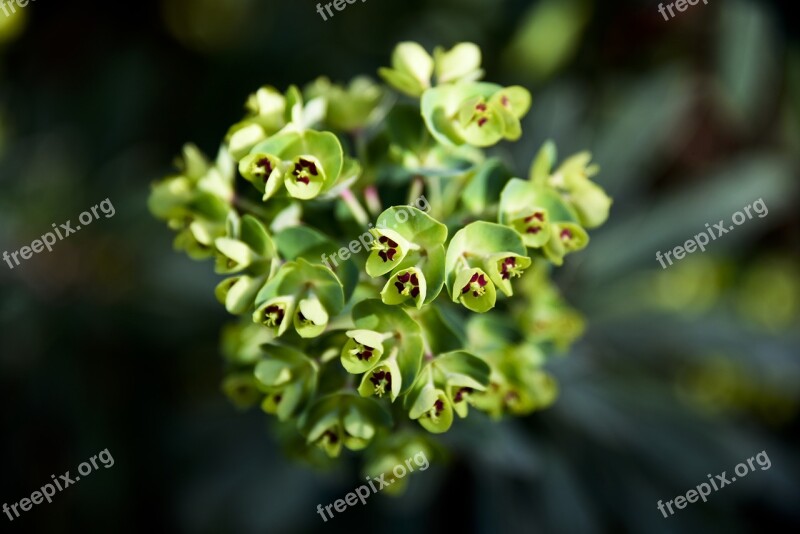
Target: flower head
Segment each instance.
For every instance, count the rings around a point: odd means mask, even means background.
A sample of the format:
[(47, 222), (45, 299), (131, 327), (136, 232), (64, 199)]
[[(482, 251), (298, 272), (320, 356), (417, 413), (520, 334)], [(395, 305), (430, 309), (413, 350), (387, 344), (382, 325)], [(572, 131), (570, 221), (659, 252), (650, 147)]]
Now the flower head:
[(414, 304), (417, 308), (421, 308), (426, 296), (427, 289), (425, 277), (419, 269), (413, 267), (408, 269), (404, 269), (397, 272), (391, 277), (382, 290), (381, 295), (383, 302), (391, 305), (398, 304), (409, 301)]
[(369, 230), (373, 236), (370, 255), (367, 260), (366, 270), (369, 275), (374, 277), (382, 275), (392, 270), (405, 258), (408, 253), (414, 246), (410, 242), (397, 232), (388, 228), (373, 228)]
[(442, 433), (448, 431), (454, 419), (453, 412), (453, 405), (445, 392), (437, 388), (428, 399), (428, 404), (418, 417), (411, 417), (418, 420), (421, 426), (432, 433)]
[(482, 313), (487, 311), (494, 307), (496, 300), (496, 290), (494, 284), (486, 273), (482, 270), (478, 268), (473, 268), (469, 269), (464, 269), (457, 274), (453, 290), (453, 298), (454, 302), (460, 302), (467, 308), (478, 313)]
[(319, 336), (325, 329), (328, 323), (329, 316), (322, 304), (316, 296), (312, 295), (310, 297), (299, 301), (293, 320), (294, 327), (300, 336), (304, 338), (311, 338)]
[(522, 236), (524, 242), (527, 247), (536, 248), (543, 246), (549, 240), (551, 233), (551, 227), (548, 212), (542, 208), (537, 208), (520, 215), (510, 221), (511, 226)]
[(239, 170), (242, 176), (256, 187), (263, 195), (263, 200), (267, 200), (276, 193), (283, 183), (284, 177), (284, 166), (281, 160), (273, 155), (259, 152), (245, 156), (239, 163)]
[(402, 383), (400, 370), (395, 360), (390, 359), (385, 362), (380, 363), (364, 374), (362, 381), (358, 389), (360, 395), (365, 397), (372, 396), (381, 397), (388, 395), (393, 402), (400, 393)]
[(301, 199), (308, 199), (316, 197), (322, 188), (326, 180), (325, 172), (320, 162), (316, 157), (309, 155), (303, 155), (295, 158), (287, 171), (285, 182), (286, 187), (288, 191), (293, 197)]
[(505, 295), (509, 296), (513, 295), (513, 290), (511, 284), (513, 278), (521, 277), (523, 272), (531, 265), (531, 258), (512, 253), (500, 253), (488, 257), (485, 262), (486, 270), (490, 278), (495, 284)]
[(359, 330), (350, 330), (345, 333), (350, 338), (345, 344), (342, 350), (341, 357), (341, 361), (344, 368), (349, 372), (355, 374), (363, 373), (372, 367), (380, 360), (384, 350), (383, 343), (385, 335), (374, 331), (361, 329)]
[(256, 309), (253, 315), (253, 320), (271, 329), (276, 337), (281, 335), (287, 330), (293, 316), (295, 308), (295, 301), (294, 297), (288, 296), (282, 296), (268, 300)]

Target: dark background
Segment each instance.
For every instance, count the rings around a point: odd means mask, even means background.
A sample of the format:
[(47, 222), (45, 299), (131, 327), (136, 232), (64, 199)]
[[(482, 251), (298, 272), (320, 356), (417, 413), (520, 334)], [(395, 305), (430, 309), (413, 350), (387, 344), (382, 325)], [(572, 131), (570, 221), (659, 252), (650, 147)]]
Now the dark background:
[[(108, 197), (116, 209), (114, 218), (100, 220), (13, 270), (0, 262), (0, 504), (18, 501), (107, 447), (116, 461), (10, 523), (0, 514), (2, 532), (409, 532), (792, 532), (800, 526), (798, 411), (800, 404), (800, 226), (797, 213), (800, 134), (800, 53), (789, 3), (710, 0), (664, 22), (654, 1), (366, 0), (323, 22), (310, 1), (193, 0), (123, 3), (35, 1), (20, 11), (18, 35), (0, 13), (0, 250), (15, 250)], [(588, 332), (570, 353), (550, 362), (562, 390), (554, 409), (498, 424), (474, 414), (444, 437), (450, 456), (431, 459), (431, 469), (413, 476), (408, 493), (400, 499), (378, 496), (323, 523), (314, 508), (333, 502), (360, 484), (356, 457), (344, 457), (337, 468), (323, 473), (285, 458), (264, 415), (237, 412), (218, 390), (223, 368), (218, 348), (219, 329), (230, 319), (214, 299), (212, 267), (172, 252), (170, 232), (146, 212), (149, 183), (172, 171), (171, 162), (187, 140), (213, 155), (228, 126), (240, 118), (245, 97), (264, 83), (283, 88), (324, 74), (340, 82), (387, 64), (395, 42), (412, 39), (431, 47), (470, 40), (483, 47), (487, 79), (530, 87), (535, 99), (520, 142), (495, 151), (522, 174), (543, 139), (555, 138), (562, 156), (589, 148), (603, 169), (597, 180), (615, 199), (611, 219), (583, 253), (571, 257), (556, 278), (571, 303), (587, 316)], [(771, 210), (664, 272), (653, 258), (760, 197)], [(756, 472), (665, 520), (655, 506), (766, 449), (773, 467)]]

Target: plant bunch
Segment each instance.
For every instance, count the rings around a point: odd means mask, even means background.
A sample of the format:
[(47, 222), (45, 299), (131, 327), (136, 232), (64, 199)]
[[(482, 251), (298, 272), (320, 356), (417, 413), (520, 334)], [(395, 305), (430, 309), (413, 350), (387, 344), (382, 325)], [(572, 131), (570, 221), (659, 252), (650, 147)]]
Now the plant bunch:
[[(390, 66), (378, 72), (394, 91), (363, 76), (342, 87), (320, 77), (302, 90), (292, 85), (285, 93), (265, 85), (248, 98), (245, 117), (230, 128), (213, 163), (192, 145), (185, 146), (178, 173), (154, 184), (149, 202), (152, 213), (176, 232), (175, 247), (196, 259), (214, 259), (216, 272), (225, 277), (216, 288), (217, 300), (241, 320), (224, 329), (222, 346), (228, 366), (223, 389), (239, 407), (256, 406), (300, 431), (285, 434), (292, 450), (337, 457), (343, 449), (370, 449), (372, 466), (428, 443), (428, 433), (445, 433), (457, 418), (467, 417), (469, 406), (498, 418), (504, 414), (523, 415), (551, 404), (556, 396), (556, 382), (543, 368), (547, 354), (567, 348), (582, 331), (583, 319), (566, 305), (550, 279), (551, 268), (589, 244), (588, 230), (605, 222), (612, 201), (592, 179), (598, 169), (583, 152), (557, 164), (556, 148), (548, 141), (535, 156), (526, 179), (519, 178), (498, 158), (488, 156), (483, 149), (522, 136), (521, 122), (532, 104), (528, 90), (483, 82), (479, 47), (468, 42), (429, 53), (417, 43), (405, 42), (395, 47)], [(351, 243), (362, 233), (367, 250), (354, 250)]]

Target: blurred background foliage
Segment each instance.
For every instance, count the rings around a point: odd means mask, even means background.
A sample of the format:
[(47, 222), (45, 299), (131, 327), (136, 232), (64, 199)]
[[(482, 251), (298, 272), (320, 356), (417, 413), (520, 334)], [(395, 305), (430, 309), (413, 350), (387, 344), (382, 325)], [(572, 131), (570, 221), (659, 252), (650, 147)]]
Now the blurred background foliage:
[[(800, 236), (798, 192), (800, 133), (800, 53), (790, 4), (732, 0), (691, 7), (667, 23), (657, 12), (657, 3), (638, 0), (368, 0), (322, 21), (311, 1), (189, 0), (59, 3), (39, 0), (10, 17), (0, 14), (0, 246), (13, 251), (108, 196), (117, 210), (113, 219), (102, 219), (12, 271), (0, 263), (0, 397), (3, 402), (0, 501), (13, 503), (107, 446), (117, 462), (31, 511), (2, 529), (26, 531), (328, 532), (332, 531), (593, 532), (797, 531), (800, 521), (800, 458), (797, 453), (800, 394)], [(521, 141), (495, 150), (522, 174), (542, 140), (554, 138), (562, 155), (589, 148), (603, 169), (597, 180), (615, 197), (611, 220), (557, 274), (557, 282), (572, 305), (586, 315), (586, 334), (571, 351), (548, 365), (560, 382), (561, 396), (553, 409), (497, 424), (476, 416), (458, 423), (444, 439), (452, 452), (432, 454), (430, 470), (413, 475), (401, 498), (379, 496), (324, 523), (315, 511), (361, 484), (355, 460), (321, 473), (288, 458), (260, 413), (238, 413), (219, 392), (223, 367), (217, 335), (228, 318), (214, 299), (212, 270), (171, 251), (171, 236), (146, 211), (149, 183), (170, 171), (173, 158), (188, 139), (212, 155), (249, 93), (266, 83), (282, 88), (324, 75), (341, 82), (385, 64), (396, 41), (412, 39), (431, 47), (470, 39), (483, 47), (489, 79), (530, 87), (535, 97)], [(752, 220), (667, 270), (661, 270), (654, 252), (667, 250), (761, 197), (770, 215)], [(773, 464), (665, 520), (655, 507), (765, 449)]]

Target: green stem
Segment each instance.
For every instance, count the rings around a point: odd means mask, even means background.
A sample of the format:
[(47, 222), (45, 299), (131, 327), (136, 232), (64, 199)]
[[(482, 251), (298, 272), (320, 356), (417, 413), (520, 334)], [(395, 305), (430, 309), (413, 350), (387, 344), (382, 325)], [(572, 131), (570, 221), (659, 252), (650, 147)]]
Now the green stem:
[(430, 214), (433, 218), (441, 220), (443, 209), (443, 196), (442, 191), (441, 178), (436, 176), (428, 177), (428, 193), (430, 196), (429, 203), (431, 207), (431, 212)]
[(367, 208), (372, 216), (375, 217), (379, 216), (383, 209), (381, 200), (377, 188), (373, 185), (365, 187), (364, 195)]
[(356, 198), (350, 189), (345, 189), (340, 194), (340, 195), (356, 221), (363, 226), (367, 226), (369, 222), (369, 217), (367, 213)]
[(241, 211), (247, 212), (253, 215), (255, 215), (265, 220), (270, 220), (271, 218), (266, 210), (260, 205), (253, 202), (248, 199), (235, 195), (233, 198), (233, 205)]
[(417, 175), (413, 179), (410, 186), (408, 196), (408, 204), (413, 205), (423, 192), (424, 188), (424, 181), (421, 176)]

